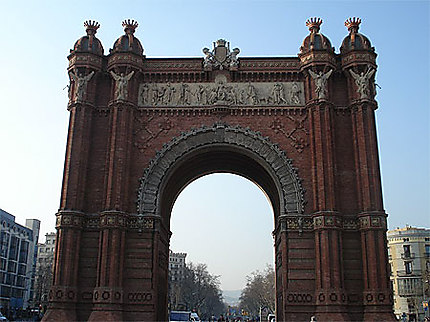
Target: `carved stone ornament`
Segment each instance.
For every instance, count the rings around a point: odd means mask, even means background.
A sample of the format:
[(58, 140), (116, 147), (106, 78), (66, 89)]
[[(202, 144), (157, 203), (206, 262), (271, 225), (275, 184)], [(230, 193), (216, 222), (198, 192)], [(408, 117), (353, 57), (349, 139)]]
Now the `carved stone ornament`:
[(315, 93), (318, 99), (324, 99), (326, 98), (327, 90), (327, 83), (328, 79), (334, 70), (332, 69), (325, 73), (324, 74), (321, 70), (317, 73), (311, 70), (309, 70), (309, 74), (310, 74), (314, 81), (315, 87)]
[(124, 73), (119, 74), (119, 75), (112, 71), (110, 71), (110, 73), (115, 81), (115, 91), (114, 96), (116, 100), (126, 100), (128, 97), (128, 83), (132, 77), (135, 71), (131, 71), (128, 75), (124, 75)]
[(173, 84), (141, 83), (139, 87), (138, 103), (138, 107), (168, 106), (204, 106), (221, 104), (221, 105), (244, 106), (303, 106), (305, 101), (304, 94), (304, 86), (302, 82), (250, 83), (229, 83), (224, 80), (219, 80), (214, 83), (181, 83)]
[(219, 69), (221, 70), (225, 69), (230, 70), (237, 70), (239, 64), (239, 60), (237, 56), (240, 52), (240, 48), (234, 48), (232, 52), (230, 49), (229, 42), (226, 42), (226, 40), (220, 39), (213, 43), (214, 49), (211, 51), (206, 47), (202, 50), (205, 55), (203, 66), (205, 70)]
[(361, 95), (360, 96), (360, 99), (369, 99), (374, 97), (376, 93), (374, 80), (372, 80), (372, 77), (376, 70), (372, 68), (367, 68), (367, 72), (355, 73), (353, 69), (348, 70), (353, 78), (354, 78), (357, 89), (356, 88), (357, 94)]
[(85, 76), (86, 75), (79, 74), (73, 70), (69, 72), (70, 77), (74, 84), (74, 97), (72, 97), (72, 85), (71, 83), (68, 87), (69, 89), (69, 93), (68, 93), (70, 101), (81, 102), (84, 100), (86, 94), (87, 86), (88, 82), (90, 81), (94, 74), (94, 71)]
[(294, 126), (289, 132), (284, 125), (280, 118), (275, 118), (272, 122), (270, 126), (275, 133), (280, 133), (282, 134), (291, 141), (291, 145), (300, 153), (307, 147), (309, 146), (308, 137), (309, 133), (305, 126), (305, 122), (307, 121), (307, 113), (303, 117), (297, 118), (293, 118), (291, 115), (286, 117), (293, 122)]
[(274, 175), (283, 197), (281, 201), (281, 212), (288, 215), (296, 215), (303, 214), (305, 205), (304, 192), (296, 169), (292, 166), (292, 162), (281, 149), (270, 141), (267, 137), (263, 137), (260, 132), (254, 132), (248, 128), (244, 128), (237, 126), (216, 123), (209, 127), (205, 126), (182, 133), (180, 136), (173, 139), (168, 143), (164, 144), (162, 150), (158, 151), (155, 157), (144, 172), (143, 176), (140, 180), (140, 186), (138, 192), (137, 210), (140, 215), (147, 216), (160, 216), (156, 209), (160, 209), (160, 188), (163, 181), (168, 170), (174, 166), (176, 160), (190, 152), (194, 149), (215, 144), (227, 144), (245, 149), (266, 161), (269, 168)]
[(150, 146), (152, 141), (157, 138), (161, 134), (167, 134), (174, 125), (170, 119), (166, 118), (163, 120), (156, 123), (154, 122), (150, 122), (154, 119), (154, 115), (148, 118), (144, 117), (140, 114), (135, 115), (136, 124), (139, 124), (133, 132), (135, 139), (134, 145), (142, 152)]

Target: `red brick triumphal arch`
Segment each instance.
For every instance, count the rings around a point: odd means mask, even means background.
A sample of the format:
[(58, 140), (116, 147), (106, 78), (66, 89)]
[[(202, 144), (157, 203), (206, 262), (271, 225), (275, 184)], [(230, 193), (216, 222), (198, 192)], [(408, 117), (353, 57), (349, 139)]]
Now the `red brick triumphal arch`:
[(328, 38), (319, 32), (322, 20), (315, 18), (306, 21), (310, 31), (296, 57), (239, 57), (240, 50), (223, 40), (215, 41), (212, 49), (204, 48), (202, 58), (149, 58), (144, 55), (141, 43), (135, 36), (136, 22), (128, 20), (123, 23), (125, 33), (114, 44), (108, 55), (104, 55), (102, 44), (95, 36), (99, 24), (92, 21), (85, 22), (87, 34), (77, 41), (69, 56), (69, 73), (71, 82), (68, 107), (70, 120), (60, 208), (57, 214), (57, 240), (53, 286), (50, 292), (50, 306), (44, 320), (113, 320), (167, 321), (167, 282), (171, 208), (179, 193), (188, 183), (205, 174), (223, 172), (239, 174), (258, 184), (270, 199), (274, 214), (276, 286), (276, 313), (278, 321), (308, 321), (313, 314), (321, 321), (393, 321), (392, 302), (388, 273), (386, 241), (386, 215), (383, 209), (374, 113), (376, 109), (374, 82), (376, 54), (368, 39), (358, 32), (360, 19), (346, 20), (348, 32), (337, 54)]

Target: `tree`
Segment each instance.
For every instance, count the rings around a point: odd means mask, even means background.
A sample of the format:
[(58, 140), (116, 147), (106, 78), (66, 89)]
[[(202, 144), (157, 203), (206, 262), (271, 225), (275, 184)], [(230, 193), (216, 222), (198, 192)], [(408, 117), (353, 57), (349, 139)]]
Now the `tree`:
[(47, 306), (48, 302), (48, 295), (50, 288), (52, 284), (52, 273), (53, 257), (53, 253), (48, 256), (43, 258), (38, 258), (38, 262), (36, 266), (35, 278), (34, 293), (34, 303), (38, 305), (42, 305), (43, 307)]
[(267, 308), (268, 311), (273, 313), (275, 310), (275, 273), (273, 267), (268, 264), (266, 268), (263, 272), (258, 270), (253, 272), (247, 276), (247, 283), (240, 296), (240, 307), (250, 313), (251, 316), (258, 316), (260, 312), (260, 309)]
[(219, 276), (212, 275), (208, 272), (206, 264), (197, 264), (189, 263), (185, 268), (184, 278), (179, 281), (171, 282), (169, 289), (169, 300), (171, 310), (179, 309), (194, 310), (197, 312), (202, 319), (208, 319), (213, 314), (218, 315), (224, 312), (225, 308), (220, 287)]

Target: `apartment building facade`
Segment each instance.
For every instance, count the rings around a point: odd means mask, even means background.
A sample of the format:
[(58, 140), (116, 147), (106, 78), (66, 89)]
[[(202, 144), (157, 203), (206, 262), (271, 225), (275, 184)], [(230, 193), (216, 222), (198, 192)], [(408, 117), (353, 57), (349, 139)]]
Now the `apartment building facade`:
[(389, 260), (391, 268), (391, 280), (394, 293), (394, 312), (399, 318), (406, 317), (410, 320), (416, 320), (423, 321), (426, 313), (428, 317), (428, 313), (424, 309), (423, 302), (429, 302), (430, 246), (430, 229), (412, 227), (408, 226), (392, 230), (387, 232), (389, 252)]
[(0, 304), (2, 308), (26, 308), (32, 305), (34, 278), (36, 259), (37, 245), (40, 226), (40, 221), (36, 219), (27, 219), (25, 227), (15, 222), (15, 216), (1, 209), (0, 210)]

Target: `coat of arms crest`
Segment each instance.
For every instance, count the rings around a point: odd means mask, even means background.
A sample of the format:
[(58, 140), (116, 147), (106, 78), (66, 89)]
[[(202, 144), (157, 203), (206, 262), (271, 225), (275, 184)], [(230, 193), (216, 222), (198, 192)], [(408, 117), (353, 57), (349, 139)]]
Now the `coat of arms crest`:
[(224, 69), (237, 70), (239, 65), (239, 61), (237, 56), (240, 52), (240, 48), (234, 48), (233, 51), (230, 51), (230, 43), (223, 39), (220, 39), (213, 43), (214, 49), (210, 52), (209, 48), (203, 48), (203, 52), (205, 56), (203, 63), (204, 70), (220, 69)]

